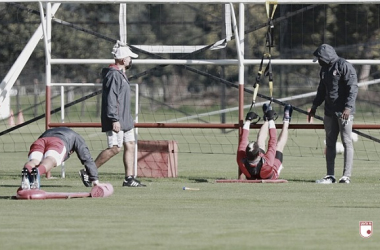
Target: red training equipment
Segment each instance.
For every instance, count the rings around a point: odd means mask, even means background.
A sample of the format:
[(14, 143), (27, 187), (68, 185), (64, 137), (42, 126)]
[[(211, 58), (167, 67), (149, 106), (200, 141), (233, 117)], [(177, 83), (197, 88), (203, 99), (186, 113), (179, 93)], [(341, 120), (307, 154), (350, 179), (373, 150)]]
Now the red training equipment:
[(103, 197), (107, 197), (113, 194), (113, 186), (109, 183), (101, 183), (103, 184), (99, 184), (93, 187), (91, 191), (91, 197), (96, 198)]

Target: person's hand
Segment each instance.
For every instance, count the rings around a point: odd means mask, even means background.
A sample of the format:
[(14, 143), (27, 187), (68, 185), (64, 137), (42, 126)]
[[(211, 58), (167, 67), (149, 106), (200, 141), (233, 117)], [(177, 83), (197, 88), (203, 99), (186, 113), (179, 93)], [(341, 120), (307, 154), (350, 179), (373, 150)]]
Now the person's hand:
[(120, 131), (121, 127), (120, 123), (118, 120), (117, 122), (113, 122), (113, 131), (117, 133)]
[(344, 120), (349, 120), (350, 115), (351, 113), (351, 109), (347, 108), (346, 107), (342, 114), (341, 118)]
[(314, 117), (316, 112), (316, 108), (311, 108), (308, 114), (308, 122), (310, 123), (312, 117)]
[(92, 186), (96, 186), (100, 184), (99, 181), (100, 180), (94, 180), (96, 181), (92, 181)]
[(245, 119), (247, 121), (251, 121), (255, 119), (257, 119), (258, 115), (256, 113), (252, 112), (248, 112)]

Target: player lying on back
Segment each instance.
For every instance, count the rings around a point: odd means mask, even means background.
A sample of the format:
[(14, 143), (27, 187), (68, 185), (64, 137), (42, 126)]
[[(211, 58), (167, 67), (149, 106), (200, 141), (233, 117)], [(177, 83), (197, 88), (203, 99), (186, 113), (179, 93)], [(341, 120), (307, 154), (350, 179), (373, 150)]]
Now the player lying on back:
[(97, 185), (99, 184), (97, 168), (92, 158), (84, 139), (77, 133), (71, 129), (66, 127), (60, 127), (56, 128), (53, 128), (46, 131), (30, 146), (30, 150), (28, 156), (28, 162), (26, 162), (22, 171), (22, 176), (21, 189), (40, 189), (40, 175), (46, 173), (55, 167), (60, 165), (69, 158), (71, 154), (75, 152), (83, 165), (84, 165), (89, 176), (89, 180), (81, 179), (85, 186), (90, 186), (90, 184)]
[[(279, 178), (280, 173), (283, 168), (282, 161), (283, 163), (283, 151), (288, 138), (288, 129), (293, 109), (291, 105), (287, 104), (284, 109), (283, 127), (277, 141), (277, 134), (274, 120), (277, 115), (276, 114), (270, 105), (263, 104), (264, 118), (264, 122), (259, 131), (256, 141), (249, 142), (249, 132), (251, 121), (257, 118), (257, 114), (253, 112), (247, 113), (240, 138), (237, 154), (237, 163), (242, 174), (239, 179), (245, 178), (249, 180), (266, 179), (270, 179), (274, 180)], [(269, 133), (268, 147), (266, 151), (264, 149), (266, 148), (265, 144)]]

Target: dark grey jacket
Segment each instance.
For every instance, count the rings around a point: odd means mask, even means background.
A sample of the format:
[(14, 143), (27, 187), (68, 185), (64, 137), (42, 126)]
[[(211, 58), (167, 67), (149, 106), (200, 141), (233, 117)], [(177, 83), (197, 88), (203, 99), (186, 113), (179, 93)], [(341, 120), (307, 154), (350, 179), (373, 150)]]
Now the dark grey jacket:
[(130, 107), (130, 85), (128, 80), (125, 74), (121, 70), (117, 69), (115, 65), (110, 65), (110, 67), (102, 69), (103, 84), (101, 116), (102, 132), (112, 131), (113, 127), (113, 122), (119, 121), (121, 126), (121, 130), (126, 131), (131, 130), (134, 126), (134, 122), (131, 114)]
[(66, 127), (59, 127), (46, 130), (39, 138), (48, 137), (55, 137), (60, 139), (64, 142), (67, 152), (65, 156), (63, 161), (67, 160), (74, 151), (77, 155), (82, 164), (84, 165), (89, 176), (90, 181), (98, 180), (98, 171), (87, 146), (84, 139), (77, 133), (71, 129)]
[(320, 82), (318, 87), (317, 94), (313, 102), (313, 108), (316, 108), (325, 102), (325, 106), (324, 111), (326, 116), (333, 116), (337, 112), (342, 112), (346, 108), (351, 108), (351, 114), (355, 114), (355, 103), (358, 91), (357, 79), (357, 75), (355, 70), (351, 63), (347, 62), (344, 58), (340, 58), (336, 53), (333, 47), (327, 44), (322, 44), (313, 54), (313, 55), (327, 64), (326, 66), (322, 66), (320, 72)]

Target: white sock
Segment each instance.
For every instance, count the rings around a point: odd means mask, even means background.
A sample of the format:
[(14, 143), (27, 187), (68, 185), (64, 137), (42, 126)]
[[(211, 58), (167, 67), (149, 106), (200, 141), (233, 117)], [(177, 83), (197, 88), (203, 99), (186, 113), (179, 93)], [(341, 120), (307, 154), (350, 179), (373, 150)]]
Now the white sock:
[(250, 121), (246, 121), (243, 126), (243, 129), (249, 130), (250, 128)]
[(276, 128), (275, 123), (273, 120), (270, 120), (269, 123), (269, 129), (274, 128)]

